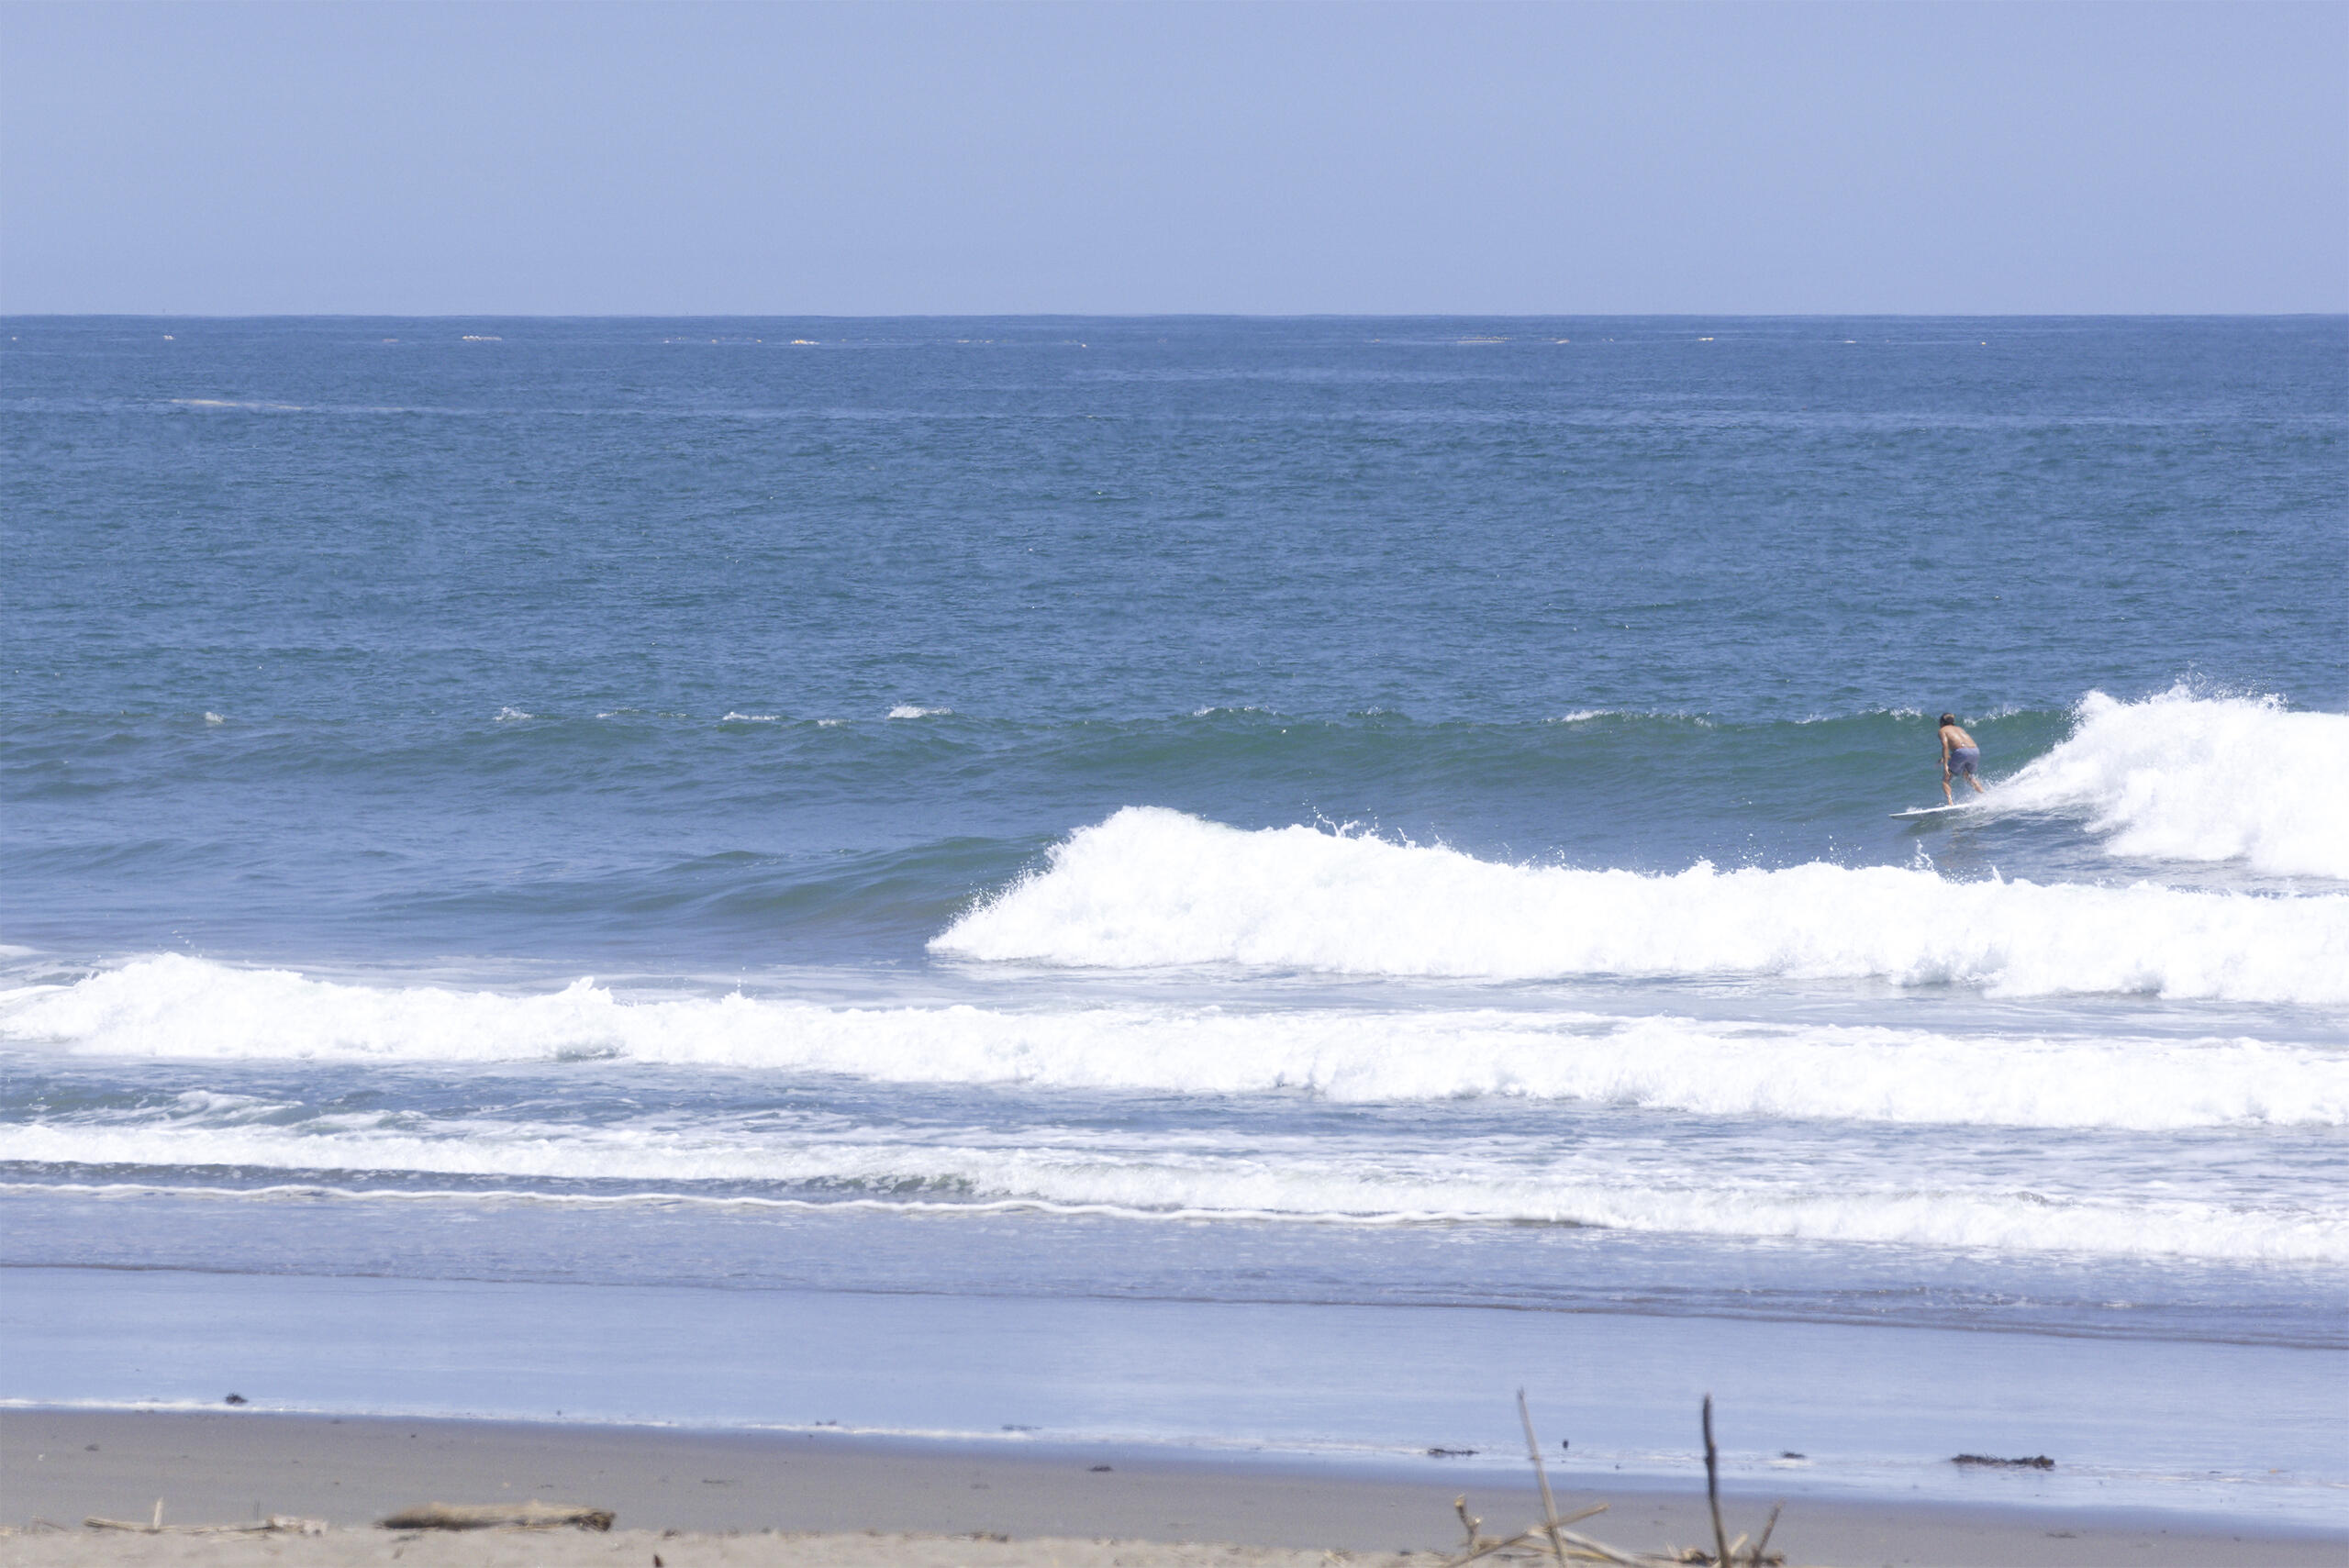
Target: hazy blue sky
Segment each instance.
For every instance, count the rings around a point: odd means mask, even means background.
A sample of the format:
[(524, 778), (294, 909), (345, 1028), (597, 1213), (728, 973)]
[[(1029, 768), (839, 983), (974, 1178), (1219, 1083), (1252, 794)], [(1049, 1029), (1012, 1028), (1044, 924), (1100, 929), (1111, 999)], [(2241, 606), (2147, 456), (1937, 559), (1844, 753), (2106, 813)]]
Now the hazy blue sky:
[(752, 313), (1170, 312), (2211, 312), (2349, 310), (2349, 5), (12, 5), (0, 6), (0, 308), (15, 312)]

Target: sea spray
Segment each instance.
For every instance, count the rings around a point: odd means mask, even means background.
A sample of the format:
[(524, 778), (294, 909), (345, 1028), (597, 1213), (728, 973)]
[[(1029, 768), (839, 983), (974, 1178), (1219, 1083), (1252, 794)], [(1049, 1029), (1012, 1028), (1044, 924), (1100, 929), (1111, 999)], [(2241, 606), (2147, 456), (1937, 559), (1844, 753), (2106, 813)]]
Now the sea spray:
[(2194, 862), (2239, 861), (2264, 873), (2349, 879), (2349, 813), (2342, 810), (2339, 789), (2349, 773), (2349, 715), (2289, 710), (2277, 698), (2208, 697), (2183, 685), (2134, 704), (2092, 691), (2078, 705), (2073, 735), (1998, 785), (1993, 805), (1999, 810), (2048, 810), (2082, 815), (2112, 855)]

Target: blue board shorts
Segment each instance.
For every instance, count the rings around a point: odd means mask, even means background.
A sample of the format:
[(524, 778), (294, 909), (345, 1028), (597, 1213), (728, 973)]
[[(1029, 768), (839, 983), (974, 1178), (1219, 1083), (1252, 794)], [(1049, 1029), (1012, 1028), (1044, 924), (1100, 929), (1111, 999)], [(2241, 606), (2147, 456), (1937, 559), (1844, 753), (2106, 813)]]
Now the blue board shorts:
[(1945, 770), (1952, 775), (1976, 775), (1980, 755), (1978, 747), (1951, 748)]

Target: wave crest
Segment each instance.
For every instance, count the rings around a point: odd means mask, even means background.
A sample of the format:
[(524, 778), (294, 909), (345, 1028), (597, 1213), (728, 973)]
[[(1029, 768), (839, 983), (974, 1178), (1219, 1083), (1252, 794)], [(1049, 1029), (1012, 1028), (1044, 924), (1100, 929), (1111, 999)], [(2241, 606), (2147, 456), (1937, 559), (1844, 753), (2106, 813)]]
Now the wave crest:
[(1971, 984), (2004, 995), (2118, 993), (2237, 1001), (2330, 1004), (2349, 1001), (2349, 895), (2296, 896), (2006, 882), (1954, 883), (1926, 870), (1824, 864), (1722, 873), (1708, 863), (1669, 875), (1487, 862), (1453, 851), (1297, 827), (1246, 831), (1161, 808), (1128, 807), (1056, 846), (1046, 867), (958, 920), (930, 944), (937, 952), (968, 958), (1111, 968), (1228, 964), (1360, 974), (1480, 979), (1720, 976), (1885, 979), (1902, 985)]
[(2349, 819), (2337, 798), (2341, 781), (2349, 775), (2349, 715), (2288, 710), (2277, 698), (2202, 698), (2182, 684), (2142, 702), (2125, 703), (2093, 691), (2078, 706), (2073, 735), (1996, 788), (1998, 808), (2080, 812), (2115, 855), (2195, 862), (2241, 861), (2263, 873), (2349, 878)]

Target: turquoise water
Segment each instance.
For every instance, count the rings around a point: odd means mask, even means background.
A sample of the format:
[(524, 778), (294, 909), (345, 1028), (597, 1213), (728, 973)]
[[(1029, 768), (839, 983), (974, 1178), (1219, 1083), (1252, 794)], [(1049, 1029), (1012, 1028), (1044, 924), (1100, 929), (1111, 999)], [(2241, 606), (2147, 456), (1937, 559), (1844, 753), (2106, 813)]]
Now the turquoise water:
[[(0, 1156), (19, 1279), (119, 1269), (546, 1288), (912, 1295), (941, 1303), (1180, 1301), (1309, 1326), (1316, 1307), (1809, 1325), (1947, 1336), (2310, 1357), (2338, 1377), (2349, 1306), (2349, 822), (2333, 802), (2349, 758), (2349, 324), (2339, 319), (429, 321), (11, 319), (0, 370), (6, 540)], [(2287, 1510), (2344, 1481), (2336, 1450), (2250, 1424), (2216, 1432), (2225, 1507)], [(1185, 1440), (1409, 1444), (1404, 1405), (1365, 1388), (1360, 1426), (1170, 1397), (1153, 1434)], [(1933, 717), (1950, 708), (1982, 742), (1990, 793), (1952, 819), (1894, 818), (1941, 797)], [(1953, 1419), (1868, 1429), (1881, 1475), (1986, 1441)], [(688, 1377), (658, 1418), (738, 1418)], [(401, 1406), (340, 1388), (281, 1389), (279, 1404)], [(2136, 1478), (2203, 1507), (2220, 1483)]]

